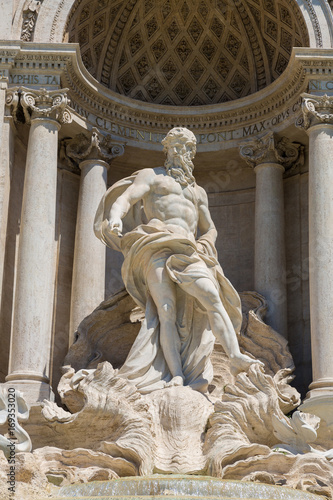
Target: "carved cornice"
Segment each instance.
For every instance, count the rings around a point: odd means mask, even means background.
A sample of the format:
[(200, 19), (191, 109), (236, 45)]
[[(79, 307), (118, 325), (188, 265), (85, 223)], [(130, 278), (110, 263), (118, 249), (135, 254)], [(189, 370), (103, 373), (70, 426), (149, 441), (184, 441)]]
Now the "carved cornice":
[[(61, 79), (61, 85), (68, 88), (76, 121), (87, 124), (86, 128), (98, 127), (101, 132), (111, 133), (118, 137), (122, 137), (130, 144), (145, 141), (154, 145), (149, 137), (149, 133), (163, 134), (172, 127), (178, 125), (185, 126), (197, 134), (200, 143), (200, 135), (211, 136), (221, 134), (221, 142), (212, 143), (204, 138), (205, 150), (221, 148), (223, 140), (226, 147), (232, 147), (245, 137), (256, 136), (262, 132), (273, 129), (278, 132), (292, 124), (295, 119), (294, 115), (300, 107), (300, 95), (306, 90), (308, 81), (332, 80), (331, 73), (333, 69), (333, 49), (312, 49), (300, 48), (294, 49), (289, 65), (283, 74), (265, 89), (245, 98), (230, 102), (194, 107), (179, 107), (153, 104), (136, 101), (116, 93), (96, 82), (82, 64), (78, 46), (71, 44), (38, 44), (13, 41), (0, 46), (0, 58), (2, 65), (9, 73), (9, 85), (19, 83), (27, 75), (31, 75), (38, 80), (39, 75), (58, 75)], [(160, 142), (160, 137), (156, 137), (156, 144)]]
[(314, 125), (319, 124), (333, 124), (333, 96), (327, 96), (326, 94), (323, 96), (316, 96), (309, 94), (302, 94), (302, 104), (303, 120), (298, 120), (297, 125), (306, 129)]
[(287, 169), (293, 168), (304, 163), (304, 148), (301, 144), (292, 142), (286, 137), (278, 140), (273, 132), (270, 131), (264, 135), (247, 142), (240, 146), (240, 156), (246, 161), (249, 166), (254, 167), (264, 163), (276, 163)]
[(15, 88), (8, 89), (6, 99), (6, 105), (10, 107), (12, 115), (16, 121), (20, 121), (20, 112), (23, 111), (24, 119), (25, 123), (30, 123), (32, 119), (50, 118), (55, 120), (62, 124), (72, 122), (72, 117), (68, 107), (68, 102), (67, 93), (68, 89), (62, 89), (53, 91), (49, 91), (43, 88), (36, 91), (23, 87), (17, 87)]
[(71, 159), (78, 163), (85, 160), (92, 159), (100, 159), (106, 162), (110, 163), (115, 157), (120, 156), (124, 153), (124, 144), (115, 143), (109, 135), (102, 137), (97, 128), (93, 128), (89, 133), (82, 133), (78, 134), (72, 139), (68, 140), (65, 149), (65, 155)]

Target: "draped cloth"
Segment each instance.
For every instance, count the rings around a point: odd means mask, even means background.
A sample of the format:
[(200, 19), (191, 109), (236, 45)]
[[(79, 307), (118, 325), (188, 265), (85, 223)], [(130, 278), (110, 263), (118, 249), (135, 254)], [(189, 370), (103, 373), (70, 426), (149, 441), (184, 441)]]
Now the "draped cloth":
[(164, 223), (155, 219), (153, 223), (146, 220), (142, 201), (137, 202), (123, 219), (123, 236), (119, 237), (107, 229), (111, 208), (117, 199), (135, 180), (136, 173), (116, 183), (107, 191), (101, 201), (96, 214), (94, 228), (96, 236), (108, 246), (122, 252), (125, 258), (122, 268), (122, 277), (127, 290), (137, 304), (145, 313), (145, 319), (124, 364), (119, 370), (118, 374), (133, 382), (141, 393), (146, 393), (163, 388), (172, 377), (162, 351), (159, 335), (159, 320), (156, 307), (150, 295), (146, 280), (147, 270), (159, 260), (163, 263), (171, 280), (177, 284), (176, 326), (181, 343), (180, 352), (185, 384), (201, 392), (206, 392), (213, 377), (213, 371), (210, 359), (214, 344), (215, 338), (210, 328), (206, 312), (188, 292), (196, 279), (204, 277), (211, 280), (218, 291), (223, 304), (237, 333), (239, 333), (242, 321), (241, 304), (238, 294), (224, 274), (218, 261), (214, 242), (208, 233), (195, 241), (167, 229)]

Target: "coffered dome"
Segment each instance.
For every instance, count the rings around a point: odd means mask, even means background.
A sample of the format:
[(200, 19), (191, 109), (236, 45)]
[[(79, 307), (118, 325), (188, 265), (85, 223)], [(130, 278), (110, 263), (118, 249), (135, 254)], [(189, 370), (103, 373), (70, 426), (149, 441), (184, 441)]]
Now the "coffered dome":
[(116, 92), (138, 100), (161, 104), (187, 106), (205, 105), (234, 100), (251, 94), (267, 86), (279, 76), (287, 66), (293, 46), (309, 46), (307, 30), (300, 11), (294, 0), (239, 0), (232, 6), (228, 0), (77, 0), (67, 22), (65, 41), (79, 43), (84, 64), (90, 73), (105, 86)]

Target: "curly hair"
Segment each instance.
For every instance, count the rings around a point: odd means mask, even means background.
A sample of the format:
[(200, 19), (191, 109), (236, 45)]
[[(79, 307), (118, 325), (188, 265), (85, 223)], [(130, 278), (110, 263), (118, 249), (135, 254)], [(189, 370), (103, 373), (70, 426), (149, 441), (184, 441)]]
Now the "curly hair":
[(181, 141), (182, 142), (192, 143), (195, 150), (196, 144), (196, 138), (192, 131), (184, 127), (174, 127), (174, 128), (170, 130), (166, 136), (161, 142), (161, 143), (164, 147), (164, 152), (167, 152), (167, 148), (170, 143), (173, 139), (177, 139)]

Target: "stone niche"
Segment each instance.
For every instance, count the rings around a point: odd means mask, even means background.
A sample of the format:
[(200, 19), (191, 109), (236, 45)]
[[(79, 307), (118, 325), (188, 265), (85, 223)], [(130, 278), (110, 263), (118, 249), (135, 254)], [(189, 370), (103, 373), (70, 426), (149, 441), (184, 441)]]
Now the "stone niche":
[(245, 97), (266, 87), (282, 74), (286, 68), (291, 54), (292, 47), (305, 47), (309, 45), (308, 32), (299, 8), (295, 2), (280, 1), (275, 3), (267, 0), (240, 2), (231, 7), (227, 2), (204, 0), (183, 0), (123, 2), (115, 0), (107, 2), (95, 1), (76, 2), (67, 20), (64, 41), (79, 43), (83, 62), (90, 73), (101, 83), (116, 92), (140, 101), (174, 106), (196, 106), (221, 103)]

